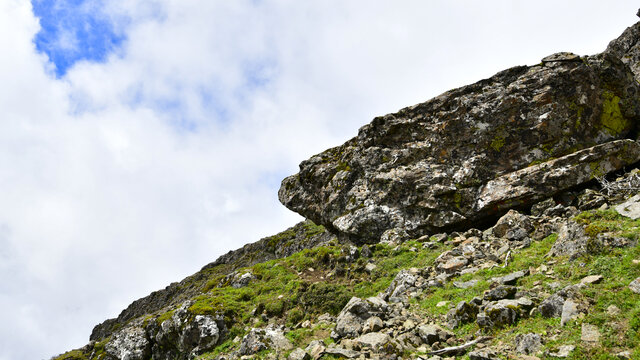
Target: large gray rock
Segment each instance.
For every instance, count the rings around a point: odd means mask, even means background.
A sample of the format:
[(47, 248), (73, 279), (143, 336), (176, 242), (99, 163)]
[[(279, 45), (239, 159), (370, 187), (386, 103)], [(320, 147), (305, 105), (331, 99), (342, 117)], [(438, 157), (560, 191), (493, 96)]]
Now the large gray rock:
[(530, 333), (525, 334), (521, 334), (517, 335), (515, 339), (516, 347), (516, 351), (519, 353), (528, 355), (531, 354), (535, 354), (539, 350), (542, 345), (542, 340), (540, 334)]
[(358, 336), (363, 332), (367, 320), (372, 317), (378, 317), (381, 319), (386, 319), (388, 304), (383, 300), (376, 297), (372, 297), (365, 300), (355, 297), (353, 297), (345, 306), (336, 319), (335, 333), (336, 337), (346, 337), (353, 338)]
[(640, 115), (637, 99), (640, 89), (632, 71), (620, 59), (620, 51), (611, 51), (587, 58), (564, 54), (547, 59), (539, 65), (514, 67), (471, 85), (452, 90), (424, 103), (402, 109), (396, 113), (378, 117), (360, 129), (358, 135), (344, 144), (312, 157), (300, 164), (300, 172), (283, 180), (279, 193), (279, 200), (292, 210), (350, 239), (363, 242), (376, 242), (388, 229), (403, 229), (413, 236), (464, 226), (504, 213), (509, 208), (533, 204), (554, 194), (640, 160), (640, 147), (632, 140), (621, 140), (630, 135)]
[(151, 356), (151, 345), (144, 330), (140, 327), (128, 327), (117, 333), (113, 337), (105, 346), (105, 351), (110, 355), (120, 360), (144, 360)]
[(559, 231), (556, 241), (550, 250), (547, 256), (567, 256), (572, 259), (574, 259), (589, 252), (589, 245), (590, 239), (586, 234), (583, 226), (573, 221), (569, 221), (562, 225)]
[(239, 351), (241, 355), (249, 355), (254, 354), (263, 350), (270, 349), (277, 351), (284, 351), (292, 349), (294, 347), (291, 343), (284, 335), (283, 331), (276, 328), (268, 327), (266, 328), (257, 328), (251, 329), (247, 335), (242, 339)]
[(620, 214), (633, 220), (640, 218), (640, 195), (635, 195), (624, 202), (616, 206), (615, 205), (615, 210)]

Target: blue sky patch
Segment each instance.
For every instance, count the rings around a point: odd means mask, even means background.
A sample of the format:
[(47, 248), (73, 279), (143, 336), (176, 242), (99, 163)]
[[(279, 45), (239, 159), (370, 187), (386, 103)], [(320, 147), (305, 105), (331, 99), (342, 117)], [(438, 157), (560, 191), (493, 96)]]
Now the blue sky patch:
[(34, 39), (37, 50), (47, 55), (55, 65), (57, 77), (64, 76), (69, 68), (79, 61), (85, 60), (97, 62), (105, 61), (108, 55), (118, 48), (124, 40), (124, 36), (116, 31), (108, 15), (103, 12), (103, 0), (32, 0), (33, 12), (40, 20), (41, 29)]

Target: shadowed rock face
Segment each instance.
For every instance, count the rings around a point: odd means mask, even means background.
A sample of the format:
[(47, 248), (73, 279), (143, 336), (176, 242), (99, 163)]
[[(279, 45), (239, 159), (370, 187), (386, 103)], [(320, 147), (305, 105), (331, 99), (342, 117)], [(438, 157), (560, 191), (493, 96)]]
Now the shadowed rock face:
[(302, 162), (299, 173), (284, 179), (278, 197), (285, 206), (347, 238), (359, 242), (376, 242), (387, 229), (401, 228), (414, 236), (472, 224), (483, 219), (501, 214), (511, 206), (525, 206), (603, 174), (640, 160), (640, 150), (634, 141), (611, 142), (615, 140), (635, 137), (635, 126), (640, 117), (638, 98), (640, 89), (634, 76), (636, 43), (640, 33), (637, 24), (611, 43), (606, 51), (599, 55), (582, 58), (570, 53), (560, 53), (545, 57), (539, 65), (514, 67), (471, 85), (452, 90), (426, 102), (377, 118), (361, 128), (355, 138)]

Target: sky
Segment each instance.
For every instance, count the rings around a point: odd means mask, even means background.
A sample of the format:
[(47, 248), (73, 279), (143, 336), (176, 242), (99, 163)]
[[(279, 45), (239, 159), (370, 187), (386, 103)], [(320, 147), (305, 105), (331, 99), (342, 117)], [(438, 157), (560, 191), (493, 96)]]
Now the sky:
[(429, 99), (447, 90), (483, 79), (511, 66), (538, 63), (543, 56), (563, 50), (585, 55), (603, 51), (607, 43), (636, 21), (636, 1), (480, 1), (464, 0), (403, 1), (127, 0), (0, 0), (0, 139), (0, 319), (0, 360), (45, 359), (85, 344), (94, 325), (116, 315), (131, 302), (195, 272), (223, 253), (290, 227), (302, 219), (279, 204), (276, 193), (283, 178), (296, 172), (300, 161), (357, 135), (357, 129), (373, 118)]

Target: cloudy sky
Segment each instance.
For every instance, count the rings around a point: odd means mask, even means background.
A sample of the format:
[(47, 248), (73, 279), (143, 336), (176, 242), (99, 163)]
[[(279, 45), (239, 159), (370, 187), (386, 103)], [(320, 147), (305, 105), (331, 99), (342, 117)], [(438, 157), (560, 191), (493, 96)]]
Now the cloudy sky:
[(277, 203), (277, 189), (282, 178), (297, 171), (297, 163), (356, 134), (358, 128), (375, 117), (428, 99), (448, 89), (481, 79), (510, 66), (537, 63), (544, 55), (565, 50), (585, 55), (598, 52), (636, 20), (637, 1), (417, 1), (103, 0), (0, 0), (0, 271), (0, 360), (43, 359), (85, 344), (94, 325), (117, 314), (132, 301), (193, 273), (225, 252), (294, 225), (300, 218)]

